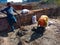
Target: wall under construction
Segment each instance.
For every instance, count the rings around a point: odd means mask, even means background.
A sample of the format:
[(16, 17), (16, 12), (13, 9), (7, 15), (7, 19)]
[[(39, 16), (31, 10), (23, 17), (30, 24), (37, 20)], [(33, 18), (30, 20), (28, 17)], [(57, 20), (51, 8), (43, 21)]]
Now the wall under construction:
[(28, 5), (11, 5), (15, 8), (14, 9), (18, 10), (27, 9), (31, 10), (32, 8), (32, 6)]
[[(25, 25), (32, 24), (32, 16), (35, 15), (37, 16), (37, 21), (38, 19), (41, 15), (49, 15), (47, 16), (51, 17), (55, 16), (53, 17), (57, 16), (55, 17), (59, 16), (60, 12), (60, 8), (52, 8), (46, 9), (47, 8), (43, 9), (36, 10), (30, 11), (33, 12), (25, 15), (21, 15), (21, 16), (16, 15), (16, 17), (18, 21), (17, 23), (20, 25)], [(8, 19), (6, 17), (2, 17), (1, 19), (0, 17), (0, 31), (5, 30), (9, 30), (9, 25), (6, 19)], [(16, 27), (17, 27), (17, 26), (16, 25)]]

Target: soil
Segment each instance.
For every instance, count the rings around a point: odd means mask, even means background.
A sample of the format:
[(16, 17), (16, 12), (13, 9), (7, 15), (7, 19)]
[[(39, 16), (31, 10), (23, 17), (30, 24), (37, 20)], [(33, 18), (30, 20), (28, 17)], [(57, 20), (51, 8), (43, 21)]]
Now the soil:
[(24, 26), (21, 27), (21, 29), (17, 29), (13, 32), (8, 32), (10, 33), (6, 32), (4, 32), (2, 33), (1, 31), (0, 36), (0, 45), (60, 45), (60, 22), (59, 18), (57, 19), (50, 19), (48, 20), (53, 22), (54, 23), (50, 25), (45, 28), (45, 31), (44, 29), (42, 33), (38, 33), (34, 31), (33, 32), (33, 28), (35, 30), (37, 30), (37, 23), (35, 24)]

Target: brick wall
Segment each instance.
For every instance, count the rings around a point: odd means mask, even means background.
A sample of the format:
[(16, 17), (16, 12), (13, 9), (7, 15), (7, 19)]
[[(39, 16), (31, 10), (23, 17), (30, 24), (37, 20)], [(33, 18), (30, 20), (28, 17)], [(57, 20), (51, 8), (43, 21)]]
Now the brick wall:
[[(30, 13), (23, 16), (20, 16), (16, 15), (16, 17), (18, 21), (17, 23), (20, 25), (25, 25), (32, 24), (31, 19), (32, 21), (32, 16), (36, 14), (37, 18), (37, 21), (41, 15), (48, 15), (50, 17), (55, 16), (53, 17), (58, 16), (60, 16), (60, 8), (54, 8), (56, 9), (51, 8), (49, 9), (45, 9), (33, 11), (30, 11), (34, 13)], [(3, 30), (9, 30), (9, 27), (8, 23), (6, 19), (6, 17), (4, 18), (0, 18), (0, 31)], [(56, 14), (56, 12), (57, 12), (57, 13)], [(16, 25), (16, 27), (17, 27), (17, 26)]]
[(25, 8), (26, 9), (27, 9), (31, 10), (32, 8), (32, 6), (24, 5), (11, 5), (17, 10), (21, 10)]

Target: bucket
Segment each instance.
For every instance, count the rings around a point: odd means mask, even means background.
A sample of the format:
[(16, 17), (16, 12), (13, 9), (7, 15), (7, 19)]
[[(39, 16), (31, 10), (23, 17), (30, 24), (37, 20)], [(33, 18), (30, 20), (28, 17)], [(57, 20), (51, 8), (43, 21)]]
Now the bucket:
[(33, 24), (37, 22), (36, 17), (36, 15), (35, 15), (33, 16), (32, 17), (32, 22)]

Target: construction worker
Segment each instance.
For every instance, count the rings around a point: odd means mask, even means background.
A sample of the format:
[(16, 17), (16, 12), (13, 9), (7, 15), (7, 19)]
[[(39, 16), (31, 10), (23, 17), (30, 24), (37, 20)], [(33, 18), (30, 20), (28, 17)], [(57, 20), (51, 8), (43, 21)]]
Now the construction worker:
[(12, 6), (10, 2), (8, 2), (7, 5), (7, 7), (0, 11), (1, 12), (7, 15), (7, 19), (9, 24), (11, 28), (10, 32), (11, 31), (14, 31), (15, 27), (14, 29), (14, 23), (18, 22), (17, 21), (17, 20), (14, 15), (14, 12), (18, 14), (19, 15), (16, 11)]
[(43, 15), (39, 18), (38, 22), (38, 26), (42, 27), (46, 27), (48, 22), (48, 16), (47, 15)]
[(35, 32), (40, 33), (42, 36), (45, 31), (45, 27), (47, 26), (48, 20), (48, 16), (46, 15), (42, 15), (38, 20), (38, 26), (36, 31), (35, 29)]

